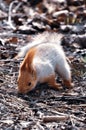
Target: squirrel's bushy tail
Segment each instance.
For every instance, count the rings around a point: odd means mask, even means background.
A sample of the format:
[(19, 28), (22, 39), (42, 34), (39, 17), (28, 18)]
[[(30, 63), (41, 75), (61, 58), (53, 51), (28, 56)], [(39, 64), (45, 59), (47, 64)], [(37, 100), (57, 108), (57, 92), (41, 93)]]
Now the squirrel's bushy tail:
[(31, 48), (43, 43), (47, 44), (48, 43), (54, 43), (58, 45), (62, 44), (61, 43), (61, 40), (63, 36), (64, 35), (53, 32), (45, 32), (41, 34), (39, 34), (33, 37), (32, 41), (28, 44), (20, 49), (20, 51), (17, 56), (17, 58), (24, 57), (26, 54), (28, 50), (29, 52), (29, 48), (30, 50)]

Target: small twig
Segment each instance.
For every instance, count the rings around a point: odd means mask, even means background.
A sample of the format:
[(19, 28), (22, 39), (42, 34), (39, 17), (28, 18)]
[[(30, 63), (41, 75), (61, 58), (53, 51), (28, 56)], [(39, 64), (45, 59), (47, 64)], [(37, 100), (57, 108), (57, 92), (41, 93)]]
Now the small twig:
[(73, 119), (75, 119), (79, 121), (84, 123), (84, 119), (81, 119), (72, 115), (64, 115), (63, 113), (63, 116), (44, 116), (43, 118), (43, 122), (47, 123), (48, 122), (52, 122), (65, 121), (71, 119), (72, 124), (73, 123)]
[(74, 127), (74, 120), (73, 117), (72, 119), (70, 115), (70, 120), (73, 127)]
[(12, 2), (11, 1), (9, 8), (8, 18), (8, 22), (7, 22), (10, 26), (12, 29), (16, 29), (12, 23), (11, 17), (12, 15), (12, 10), (13, 4), (19, 2), (17, 0)]
[(85, 122), (84, 119), (79, 118), (72, 115), (70, 117), (77, 120), (78, 121), (85, 123), (83, 122)]
[(81, 104), (79, 105), (72, 105), (72, 107), (86, 107), (86, 104)]
[[(19, 4), (14, 8), (14, 12), (18, 11), (19, 8), (22, 4), (20, 1)], [(17, 2), (18, 2), (18, 1), (17, 0)]]
[(43, 118), (43, 122), (48, 123), (46, 122), (51, 122), (64, 121), (69, 119), (71, 117), (67, 116), (44, 116)]
[[(17, 0), (12, 2), (11, 3), (9, 7), (8, 20), (8, 22), (7, 22), (10, 27), (15, 30), (17, 28), (13, 25), (12, 21), (12, 17), (11, 19), (12, 15), (12, 8), (15, 3), (19, 3), (18, 2)], [(20, 3), (18, 4), (16, 9), (20, 7), (19, 6), (22, 4)]]
[(68, 10), (60, 10), (62, 11), (55, 12), (53, 15), (53, 17), (58, 17), (60, 15), (65, 14), (67, 17), (69, 14)]
[(0, 34), (0, 37), (8, 37), (6, 36), (11, 37), (15, 37), (20, 38), (22, 37), (20, 36), (25, 37), (27, 36), (24, 34), (13, 33), (9, 32), (8, 35), (6, 30), (4, 33), (3, 31), (3, 36), (1, 32)]
[(23, 58), (19, 58), (18, 60), (14, 59), (4, 59), (0, 60), (0, 61), (7, 62), (18, 62), (23, 60)]

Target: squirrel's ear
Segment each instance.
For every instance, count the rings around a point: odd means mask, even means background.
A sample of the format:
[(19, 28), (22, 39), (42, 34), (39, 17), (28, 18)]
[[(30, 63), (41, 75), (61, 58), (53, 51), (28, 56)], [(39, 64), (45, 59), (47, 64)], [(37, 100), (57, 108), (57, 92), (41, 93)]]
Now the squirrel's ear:
[(33, 70), (31, 66), (31, 65), (26, 62), (22, 62), (20, 66), (20, 68), (22, 71), (27, 70), (27, 72), (32, 72)]
[(25, 62), (22, 62), (20, 66), (21, 71), (22, 70), (25, 70), (26, 66)]
[(35, 70), (33, 68), (31, 73), (32, 75), (32, 77), (35, 77)]
[(28, 72), (32, 73), (32, 71), (34, 71), (32, 66), (30, 66), (32, 65), (27, 63), (25, 64), (25, 68)]
[(32, 74), (33, 78), (35, 75), (35, 68), (33, 68), (33, 66), (27, 63), (26, 66), (27, 71)]
[(23, 70), (28, 69), (28, 67), (27, 63), (23, 62), (22, 62), (20, 66), (20, 69)]

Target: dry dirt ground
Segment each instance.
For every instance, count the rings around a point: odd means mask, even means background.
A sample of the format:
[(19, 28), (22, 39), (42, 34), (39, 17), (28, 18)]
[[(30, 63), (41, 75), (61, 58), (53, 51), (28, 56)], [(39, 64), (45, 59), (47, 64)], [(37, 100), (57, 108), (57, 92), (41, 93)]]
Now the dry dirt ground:
[[(48, 1), (44, 0), (39, 0), (36, 2), (35, 0), (31, 1), (17, 0), (19, 1), (6, 0), (8, 1), (1, 0), (0, 11), (0, 130), (86, 130), (86, 5), (85, 0), (63, 0), (63, 4), (59, 0), (55, 1), (49, 0)], [(63, 33), (64, 37), (62, 41), (62, 45), (67, 56), (70, 57), (71, 62), (72, 76), (73, 81), (75, 85), (71, 90), (67, 89), (63, 86), (63, 90), (57, 91), (48, 87), (47, 84), (38, 84), (34, 90), (25, 95), (18, 94), (17, 89), (17, 80), (19, 68), (20, 64), (23, 59), (14, 60), (14, 58), (18, 52), (20, 47), (27, 44), (35, 34), (44, 32), (45, 31), (52, 31)], [(57, 81), (61, 84), (61, 80), (59, 76), (57, 76)]]

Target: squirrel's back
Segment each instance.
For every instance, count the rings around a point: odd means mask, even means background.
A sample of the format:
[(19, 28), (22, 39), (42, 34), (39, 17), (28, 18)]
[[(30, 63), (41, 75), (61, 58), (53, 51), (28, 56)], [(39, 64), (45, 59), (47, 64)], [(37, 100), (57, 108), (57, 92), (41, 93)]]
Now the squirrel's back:
[(40, 77), (44, 75), (44, 77), (48, 75), (48, 76), (54, 72), (58, 72), (61, 76), (62, 75), (63, 78), (69, 78), (71, 76), (70, 72), (70, 68), (66, 60), (66, 58), (65, 54), (61, 45), (57, 45), (52, 43), (49, 43), (45, 44), (39, 45), (35, 47), (36, 49), (35, 55), (33, 59), (33, 67), (34, 65), (37, 70), (37, 72), (41, 72), (39, 73), (41, 74), (38, 73), (38, 75), (40, 75), (39, 77)]
[(49, 43), (45, 43), (47, 44), (43, 43), (42, 45), (39, 45), (35, 47), (36, 49), (35, 57), (33, 58), (39, 59), (36, 61), (40, 60), (38, 61), (48, 62), (53, 64), (55, 62), (59, 62), (57, 61), (61, 60), (61, 58), (65, 59), (65, 55), (63, 49), (61, 45), (59, 45), (55, 44), (51, 42)]

